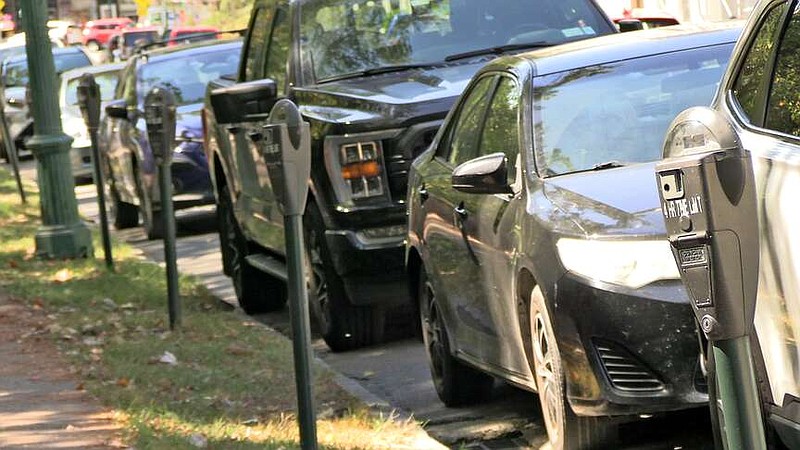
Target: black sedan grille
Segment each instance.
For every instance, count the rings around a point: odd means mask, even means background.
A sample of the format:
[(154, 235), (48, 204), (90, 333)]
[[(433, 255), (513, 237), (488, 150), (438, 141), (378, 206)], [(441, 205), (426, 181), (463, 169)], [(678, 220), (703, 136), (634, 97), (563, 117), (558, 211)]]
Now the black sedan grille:
[(664, 389), (664, 383), (640, 361), (621, 346), (610, 342), (602, 341), (595, 341), (594, 344), (605, 372), (613, 387), (622, 391), (637, 392), (652, 392)]
[(397, 138), (388, 143), (390, 148), (386, 156), (386, 167), (391, 195), (396, 202), (404, 202), (405, 200), (410, 167), (413, 160), (430, 146), (439, 128), (440, 122), (422, 124), (411, 127)]

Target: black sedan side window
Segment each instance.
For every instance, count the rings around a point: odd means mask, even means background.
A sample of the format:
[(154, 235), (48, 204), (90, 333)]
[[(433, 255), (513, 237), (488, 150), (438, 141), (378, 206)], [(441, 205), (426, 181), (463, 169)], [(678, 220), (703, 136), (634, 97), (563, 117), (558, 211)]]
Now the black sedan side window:
[(520, 95), (520, 90), (514, 79), (505, 76), (500, 78), (500, 81), (490, 104), (480, 142), (480, 156), (501, 152), (505, 153), (509, 162), (509, 183), (513, 184), (516, 177), (517, 160), (519, 153), (519, 128), (518, 115)]
[(800, 90), (800, 11), (795, 10), (779, 48), (776, 66), (773, 76), (765, 126), (769, 129), (800, 137), (800, 98), (798, 94)]
[(733, 88), (734, 94), (743, 111), (754, 125), (760, 126), (763, 120), (763, 114), (766, 94), (764, 90), (765, 86), (765, 75), (769, 69), (769, 65), (777, 37), (785, 10), (786, 2), (770, 10), (745, 58)]
[(461, 164), (478, 156), (478, 138), (482, 128), (490, 94), (496, 78), (488, 76), (481, 79), (469, 93), (462, 103), (457, 115), (451, 123), (455, 124), (449, 135), (449, 145), (445, 142), (444, 151), (440, 156), (446, 157), (448, 162), (456, 166)]

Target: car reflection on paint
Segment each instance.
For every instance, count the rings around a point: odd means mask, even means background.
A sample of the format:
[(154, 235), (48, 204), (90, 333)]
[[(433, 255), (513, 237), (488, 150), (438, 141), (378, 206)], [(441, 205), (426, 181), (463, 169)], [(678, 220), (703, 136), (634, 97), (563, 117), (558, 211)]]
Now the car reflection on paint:
[(552, 448), (613, 448), (618, 418), (702, 406), (708, 401), (694, 319), (667, 242), (653, 176), (654, 161), (659, 159), (664, 132), (676, 114), (688, 106), (709, 103), (740, 30), (739, 24), (701, 28), (673, 27), (594, 39), (496, 60), (478, 73), (448, 117), (430, 148), (413, 163), (409, 184), (407, 264), (438, 397), (447, 405), (459, 405), (484, 399), (495, 377), (538, 393)]

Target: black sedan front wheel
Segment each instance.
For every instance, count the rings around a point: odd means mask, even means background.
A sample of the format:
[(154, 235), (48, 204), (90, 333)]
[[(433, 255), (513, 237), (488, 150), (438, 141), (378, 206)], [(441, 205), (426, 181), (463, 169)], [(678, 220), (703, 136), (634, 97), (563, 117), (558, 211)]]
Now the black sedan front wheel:
[(473, 404), (486, 399), (490, 394), (493, 384), (493, 378), (466, 365), (456, 359), (452, 354), (449, 342), (449, 336), (432, 286), (423, 266), (420, 270), (419, 279), (419, 291), (418, 295), (422, 335), (429, 362), (431, 374), (437, 394), (443, 403), (449, 407)]
[(575, 415), (568, 404), (562, 361), (543, 294), (539, 286), (532, 290), (530, 301), (530, 322), (532, 345), (532, 368), (535, 378), (543, 416), (552, 450), (575, 450), (613, 448), (617, 429), (608, 419), (600, 417), (584, 417)]

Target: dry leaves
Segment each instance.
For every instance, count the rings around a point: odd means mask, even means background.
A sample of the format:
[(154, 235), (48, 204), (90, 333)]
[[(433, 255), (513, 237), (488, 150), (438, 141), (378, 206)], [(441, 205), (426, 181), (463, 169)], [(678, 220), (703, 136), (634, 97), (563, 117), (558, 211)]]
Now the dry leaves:
[(64, 283), (72, 280), (74, 276), (73, 272), (69, 269), (61, 269), (54, 275), (53, 280), (54, 283)]

